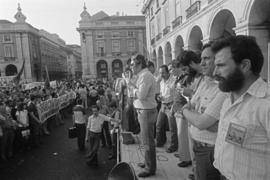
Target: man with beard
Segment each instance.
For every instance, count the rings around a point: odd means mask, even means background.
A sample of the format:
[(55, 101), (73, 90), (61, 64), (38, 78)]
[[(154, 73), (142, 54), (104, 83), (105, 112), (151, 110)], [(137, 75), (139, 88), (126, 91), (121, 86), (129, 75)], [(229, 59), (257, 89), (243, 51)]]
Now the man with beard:
[[(219, 115), (222, 104), (225, 97), (224, 93), (220, 92), (217, 82), (213, 79), (214, 63), (214, 54), (211, 49), (211, 43), (209, 43), (204, 45), (202, 50), (201, 57), (201, 67), (204, 78), (200, 84), (197, 90), (193, 96), (190, 102), (182, 108), (183, 115), (186, 120), (191, 124), (190, 131), (191, 136), (193, 141), (193, 149), (195, 161), (195, 172), (196, 180), (220, 180), (220, 174), (217, 169), (215, 169), (213, 165), (214, 149), (215, 142), (217, 134), (217, 128), (212, 130), (211, 126), (215, 125), (219, 119)], [(215, 107), (210, 108), (211, 103), (213, 103)]]
[(270, 180), (270, 120), (270, 94), (269, 87), (265, 81), (259, 76), (263, 65), (263, 55), (254, 37), (240, 35), (217, 41), (212, 48), (215, 53), (215, 69), (214, 74), (219, 83), (220, 90), (228, 93), (221, 110), (219, 127), (215, 149), (215, 157), (214, 166), (229, 180)]

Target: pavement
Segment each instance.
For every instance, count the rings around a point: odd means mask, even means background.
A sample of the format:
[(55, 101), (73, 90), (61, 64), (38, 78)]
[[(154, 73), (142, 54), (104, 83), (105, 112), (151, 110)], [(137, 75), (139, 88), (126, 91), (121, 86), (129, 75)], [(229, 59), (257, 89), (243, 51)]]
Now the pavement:
[(68, 118), (64, 120), (66, 124), (58, 126), (54, 126), (53, 120), (51, 124), (51, 132), (50, 136), (44, 136), (42, 139), (43, 143), (40, 148), (32, 149), (28, 150), (27, 152), (16, 154), (15, 157), (6, 162), (0, 161), (0, 179), (3, 180), (105, 180), (109, 172), (116, 162), (115, 160), (108, 160), (109, 148), (101, 148), (99, 152), (99, 167), (91, 167), (87, 166), (85, 156), (86, 152), (80, 152), (77, 147), (77, 139), (68, 139), (68, 128), (72, 126), (71, 115), (68, 115)]

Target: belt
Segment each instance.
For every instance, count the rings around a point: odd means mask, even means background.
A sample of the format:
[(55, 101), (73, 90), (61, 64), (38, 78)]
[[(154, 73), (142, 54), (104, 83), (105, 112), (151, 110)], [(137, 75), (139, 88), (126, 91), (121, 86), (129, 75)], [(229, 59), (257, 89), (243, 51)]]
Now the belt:
[(173, 102), (165, 103), (162, 102), (162, 104), (168, 106), (173, 104)]
[(198, 141), (194, 140), (192, 141), (194, 141), (194, 145), (196, 145), (198, 147), (214, 147), (215, 145), (210, 144)]
[(156, 110), (156, 108), (148, 109), (144, 109), (136, 108), (136, 110)]

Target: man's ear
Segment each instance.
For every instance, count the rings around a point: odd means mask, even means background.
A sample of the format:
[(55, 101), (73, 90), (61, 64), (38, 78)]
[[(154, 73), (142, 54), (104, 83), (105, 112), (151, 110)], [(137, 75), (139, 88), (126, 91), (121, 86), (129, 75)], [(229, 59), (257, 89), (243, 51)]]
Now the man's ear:
[(242, 60), (240, 67), (243, 72), (246, 72), (251, 71), (251, 60), (249, 59), (246, 59)]

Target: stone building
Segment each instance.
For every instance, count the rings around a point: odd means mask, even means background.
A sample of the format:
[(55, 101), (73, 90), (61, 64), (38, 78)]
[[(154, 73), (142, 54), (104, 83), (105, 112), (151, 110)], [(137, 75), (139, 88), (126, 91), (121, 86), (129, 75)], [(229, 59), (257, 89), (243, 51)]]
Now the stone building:
[(24, 70), (22, 76), (23, 79), (28, 82), (35, 81), (41, 81), (41, 65), (40, 67), (41, 61), (40, 49), (39, 36), (39, 30), (35, 28), (26, 22), (26, 18), (23, 14), (21, 10), (20, 6), (18, 6), (18, 11), (15, 16), (16, 21), (15, 23), (5, 20), (0, 20), (0, 68), (1, 76), (9, 76), (16, 75), (19, 71), (23, 64), (24, 59), (25, 63)]
[(255, 36), (263, 52), (265, 61), (261, 76), (269, 81), (270, 77), (270, 63), (268, 62), (270, 58), (270, 37), (269, 33), (270, 13), (270, 0), (191, 0), (187, 1), (179, 0), (145, 0), (142, 11), (146, 18), (147, 46), (151, 53), (151, 59), (159, 65), (168, 63), (173, 59), (175, 59), (183, 50), (188, 49), (199, 53), (203, 43), (224, 37), (242, 34)]
[(84, 5), (84, 9), (80, 16), (81, 16), (81, 20), (79, 22), (79, 28), (77, 28), (80, 34), (82, 53), (82, 68), (84, 78), (88, 78), (109, 79), (113, 77), (120, 77), (122, 73), (128, 59), (134, 54), (139, 53), (147, 55), (146, 41), (145, 26), (145, 20), (144, 16), (120, 16), (119, 13), (114, 16), (110, 16), (105, 13), (101, 11), (97, 13), (92, 16), (88, 13)]
[(68, 51), (67, 61), (68, 77), (71, 78), (76, 79), (80, 79), (82, 76), (82, 68), (81, 53), (81, 49), (79, 45), (67, 45)]

